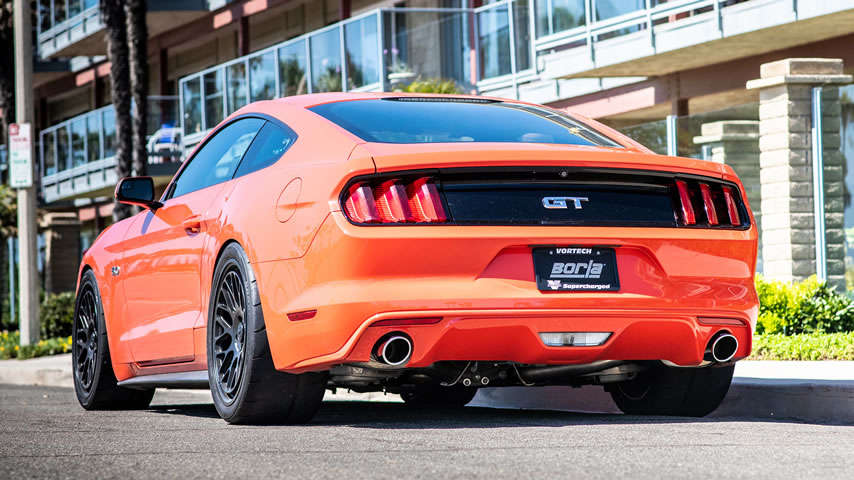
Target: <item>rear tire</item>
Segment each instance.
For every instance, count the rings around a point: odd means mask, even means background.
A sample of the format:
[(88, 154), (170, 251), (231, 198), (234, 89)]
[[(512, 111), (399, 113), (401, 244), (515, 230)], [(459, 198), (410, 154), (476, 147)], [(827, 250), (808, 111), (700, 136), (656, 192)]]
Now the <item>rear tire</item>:
[(225, 248), (216, 267), (210, 299), (207, 332), (207, 353), (209, 382), (215, 406), (221, 417), (229, 423), (302, 423), (310, 421), (320, 406), (325, 391), (326, 375), (319, 373), (292, 374), (276, 371), (267, 340), (267, 334), (255, 276), (244, 251), (238, 244), (232, 243)]
[(477, 392), (477, 388), (470, 388), (455, 386), (451, 387), (432, 385), (418, 385), (414, 391), (401, 393), (401, 397), (406, 404), (414, 406), (431, 406), (462, 407), (471, 402)]
[(108, 339), (100, 296), (95, 275), (91, 270), (87, 270), (82, 276), (76, 300), (73, 328), (72, 359), (73, 381), (78, 402), (87, 410), (129, 410), (144, 409), (148, 407), (155, 393), (154, 389), (137, 390), (118, 386), (110, 358)]
[(627, 414), (638, 415), (656, 415), (702, 417), (711, 413), (721, 404), (729, 388), (734, 370), (733, 365), (699, 368), (680, 368), (662, 367), (641, 372), (633, 380), (616, 384), (610, 387), (610, 394), (620, 410)]

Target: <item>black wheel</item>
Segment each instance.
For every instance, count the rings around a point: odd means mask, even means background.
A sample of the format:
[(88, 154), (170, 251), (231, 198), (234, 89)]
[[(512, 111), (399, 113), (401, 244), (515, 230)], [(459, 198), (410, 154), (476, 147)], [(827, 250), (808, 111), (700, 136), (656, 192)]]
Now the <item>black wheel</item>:
[(238, 244), (232, 243), (225, 248), (216, 267), (211, 295), (207, 333), (207, 351), (209, 382), (215, 406), (221, 417), (229, 423), (302, 423), (310, 421), (320, 406), (325, 391), (326, 375), (321, 373), (291, 374), (275, 370), (267, 339), (267, 334), (256, 281), (245, 252)]
[(477, 392), (477, 388), (470, 388), (459, 386), (455, 386), (449, 387), (437, 385), (417, 385), (414, 391), (401, 393), (402, 398), (406, 404), (416, 406), (430, 406), (461, 407), (466, 405), (471, 402)]
[(73, 329), (72, 358), (73, 380), (78, 401), (86, 410), (115, 409), (143, 409), (148, 407), (154, 394), (154, 389), (139, 390), (119, 387), (112, 368), (102, 306), (95, 275), (91, 270), (85, 272), (81, 280), (76, 302)]
[(722, 402), (729, 388), (734, 370), (734, 365), (701, 368), (679, 368), (661, 367), (640, 372), (633, 380), (612, 385), (609, 390), (617, 406), (626, 414), (704, 417), (715, 410)]

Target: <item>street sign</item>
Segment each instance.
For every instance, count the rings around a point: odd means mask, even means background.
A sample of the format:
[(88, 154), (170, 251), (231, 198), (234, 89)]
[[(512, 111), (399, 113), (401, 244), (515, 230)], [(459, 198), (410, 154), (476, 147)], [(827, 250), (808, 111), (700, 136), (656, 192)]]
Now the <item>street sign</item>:
[(31, 124), (27, 123), (21, 124), (11, 124), (9, 127), (9, 152), (10, 185), (14, 188), (28, 188), (33, 185), (32, 150), (32, 131)]

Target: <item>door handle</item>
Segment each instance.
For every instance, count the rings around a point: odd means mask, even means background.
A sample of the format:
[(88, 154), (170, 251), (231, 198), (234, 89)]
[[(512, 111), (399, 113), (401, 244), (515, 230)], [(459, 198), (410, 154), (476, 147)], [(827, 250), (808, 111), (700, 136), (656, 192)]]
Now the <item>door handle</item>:
[(182, 226), (188, 234), (192, 234), (199, 233), (201, 229), (201, 219), (200, 215), (193, 215), (188, 217), (182, 222)]

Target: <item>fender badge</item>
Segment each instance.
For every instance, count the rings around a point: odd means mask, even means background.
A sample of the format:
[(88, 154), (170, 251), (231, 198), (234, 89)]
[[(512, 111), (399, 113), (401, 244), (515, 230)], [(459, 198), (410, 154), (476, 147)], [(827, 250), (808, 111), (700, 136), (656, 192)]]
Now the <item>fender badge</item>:
[(111, 269), (111, 274), (114, 276), (118, 276), (120, 273), (120, 267), (116, 266), (113, 266)]

